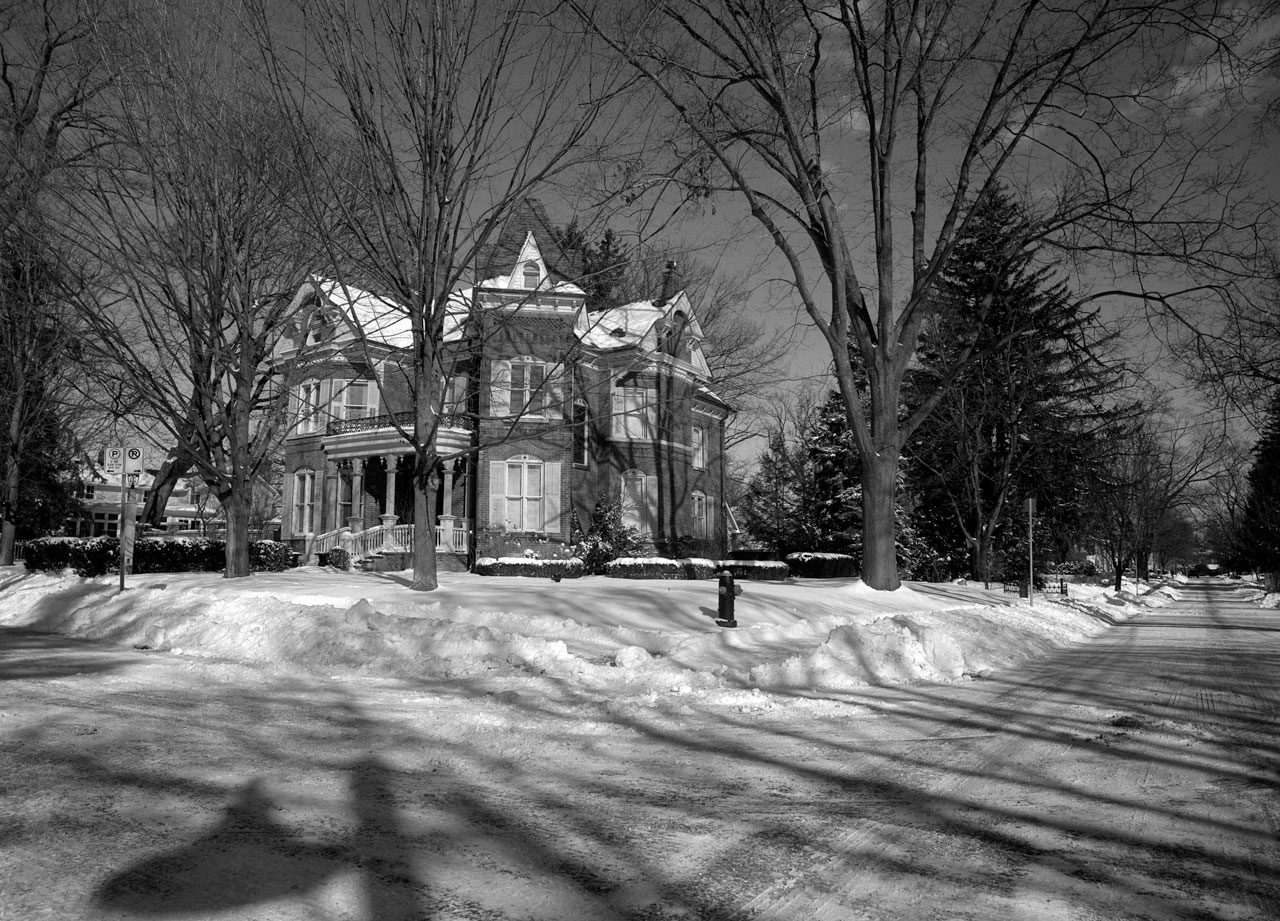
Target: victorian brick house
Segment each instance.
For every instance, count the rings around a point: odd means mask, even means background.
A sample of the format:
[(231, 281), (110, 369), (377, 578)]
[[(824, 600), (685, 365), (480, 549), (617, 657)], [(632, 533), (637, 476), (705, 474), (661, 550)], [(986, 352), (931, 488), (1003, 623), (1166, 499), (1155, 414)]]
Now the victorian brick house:
[[(625, 516), (661, 552), (671, 552), (678, 538), (684, 550), (718, 557), (726, 552), (724, 504), (724, 425), (732, 409), (714, 394), (698, 321), (684, 293), (591, 311), (582, 290), (558, 273), (543, 255), (536, 213), (511, 221), (495, 247), (488, 279), (456, 294), (444, 332), (447, 374), (436, 448), (445, 460), (438, 483), (436, 536), (441, 568), (463, 568), (480, 556), (497, 556), (528, 546), (549, 557), (575, 539), (574, 526), (586, 527), (597, 500), (621, 497)], [(296, 421), (286, 446), (282, 536), (309, 555), (341, 544), (359, 558), (410, 540), (413, 454), (398, 427), (412, 429), (407, 353), (411, 342), (409, 320), (396, 303), (348, 286), (314, 277), (305, 283), (294, 299), (300, 319), (285, 357), (298, 361), (289, 410)]]

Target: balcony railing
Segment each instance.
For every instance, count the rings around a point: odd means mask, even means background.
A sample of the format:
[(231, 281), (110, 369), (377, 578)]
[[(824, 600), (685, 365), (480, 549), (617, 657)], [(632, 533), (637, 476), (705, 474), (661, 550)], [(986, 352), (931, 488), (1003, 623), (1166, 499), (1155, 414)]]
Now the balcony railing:
[[(332, 421), (327, 424), (326, 435), (330, 436), (392, 428), (397, 425), (407, 430), (412, 430), (414, 420), (412, 411)], [(439, 419), (439, 428), (446, 428), (470, 430), (474, 427), (473, 420), (463, 414), (442, 414)]]

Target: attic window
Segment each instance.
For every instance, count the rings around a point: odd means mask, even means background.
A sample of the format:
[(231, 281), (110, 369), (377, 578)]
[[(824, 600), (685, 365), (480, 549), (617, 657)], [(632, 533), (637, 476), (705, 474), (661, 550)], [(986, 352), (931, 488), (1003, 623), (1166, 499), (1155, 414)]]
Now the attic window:
[(611, 330), (610, 335), (617, 338), (624, 338), (626, 334), (626, 330), (622, 327), (618, 327)]
[(533, 290), (538, 288), (541, 276), (537, 263), (533, 261), (529, 261), (524, 264), (523, 269), (523, 285), (525, 289)]

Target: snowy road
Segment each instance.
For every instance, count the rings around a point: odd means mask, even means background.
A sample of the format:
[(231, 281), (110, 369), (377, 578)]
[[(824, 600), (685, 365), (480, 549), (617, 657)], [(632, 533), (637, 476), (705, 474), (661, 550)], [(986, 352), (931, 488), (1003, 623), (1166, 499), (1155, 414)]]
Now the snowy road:
[(547, 678), (495, 694), (482, 682), (320, 678), (0, 629), (0, 918), (377, 919), (891, 919), (1260, 919), (1280, 916), (1280, 615), (1234, 601), (1228, 586), (1189, 584), (1184, 601), (1136, 618), (1036, 666), (981, 681), (853, 691), (748, 710), (684, 705), (610, 711)]

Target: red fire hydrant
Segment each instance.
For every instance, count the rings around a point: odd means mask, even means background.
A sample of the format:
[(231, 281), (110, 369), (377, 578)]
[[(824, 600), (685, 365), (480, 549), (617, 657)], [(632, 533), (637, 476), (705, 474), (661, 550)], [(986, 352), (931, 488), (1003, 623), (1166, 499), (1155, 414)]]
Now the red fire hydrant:
[(735, 598), (743, 592), (741, 586), (737, 586), (730, 570), (726, 568), (719, 573), (718, 606), (718, 618), (717, 623), (722, 626), (731, 627), (737, 627), (735, 612)]

